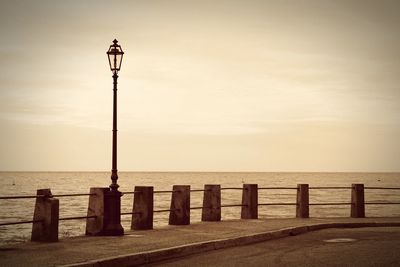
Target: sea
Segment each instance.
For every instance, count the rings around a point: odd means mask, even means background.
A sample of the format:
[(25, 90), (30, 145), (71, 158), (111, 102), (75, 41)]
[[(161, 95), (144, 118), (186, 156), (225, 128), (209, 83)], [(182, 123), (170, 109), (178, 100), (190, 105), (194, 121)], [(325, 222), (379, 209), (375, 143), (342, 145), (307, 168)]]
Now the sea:
[[(192, 189), (203, 189), (205, 184), (219, 184), (223, 187), (241, 187), (245, 183), (258, 184), (259, 187), (295, 187), (299, 184), (308, 184), (315, 187), (322, 186), (331, 186), (350, 187), (354, 183), (362, 183), (367, 187), (400, 187), (400, 173), (354, 173), (340, 172), (336, 173), (276, 172), (119, 172), (118, 184), (120, 192), (133, 192), (135, 186), (154, 186), (154, 190), (171, 190), (173, 185), (190, 185)], [(110, 183), (110, 172), (0, 172), (0, 196), (6, 196), (35, 195), (37, 189), (51, 188), (52, 194), (89, 193), (90, 187), (107, 187)], [(32, 220), (34, 208), (35, 199), (0, 199), (0, 223), (8, 222)], [(19, 225), (0, 226), (0, 245), (29, 241), (33, 224), (17, 224)], [(60, 218), (76, 216), (86, 216), (89, 196), (76, 196), (74, 197), (60, 197)], [(328, 190), (320, 189), (310, 190), (310, 203), (345, 202), (350, 202), (351, 193), (349, 189)], [(296, 202), (296, 190), (259, 190), (259, 203)], [(341, 205), (339, 206), (310, 206), (310, 217), (350, 217), (350, 206)], [(295, 206), (259, 206), (259, 218), (288, 218), (295, 217)], [(365, 189), (365, 202), (400, 202), (400, 190), (379, 190)], [(85, 220), (74, 220), (60, 221), (59, 228), (59, 238), (84, 235), (85, 231)], [(400, 204), (395, 205), (366, 205), (366, 217), (400, 217)], [(222, 205), (235, 204), (241, 204), (241, 190), (223, 190), (221, 198)], [(154, 194), (154, 210), (168, 209), (170, 205), (171, 193)], [(240, 219), (240, 207), (227, 207), (222, 209), (222, 220)], [(131, 212), (133, 204), (133, 194), (124, 194), (121, 201), (121, 212)], [(154, 213), (154, 228), (168, 225), (168, 212)], [(191, 192), (191, 206), (202, 206), (203, 192)], [(201, 218), (201, 209), (193, 209), (191, 213), (191, 223), (200, 222)], [(123, 215), (121, 220), (124, 229), (130, 229), (131, 215)]]

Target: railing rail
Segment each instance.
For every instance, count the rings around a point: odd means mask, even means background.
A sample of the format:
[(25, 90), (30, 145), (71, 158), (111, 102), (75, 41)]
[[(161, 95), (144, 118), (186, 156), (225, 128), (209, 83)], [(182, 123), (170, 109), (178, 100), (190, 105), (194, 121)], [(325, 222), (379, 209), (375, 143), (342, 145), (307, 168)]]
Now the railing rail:
[(217, 206), (220, 208), (223, 207), (239, 207), (248, 206), (245, 204), (226, 204), (224, 205)]
[(31, 199), (36, 198), (34, 199), (39, 198), (48, 197), (50, 196), (40, 195), (21, 195), (17, 196), (0, 196), (0, 199), (22, 199), (33, 198)]
[(122, 195), (137, 194), (142, 193), (139, 191), (129, 191), (127, 192), (122, 192), (121, 191)]
[(203, 189), (191, 189), (190, 192), (202, 192), (209, 191), (211, 190)]
[(190, 207), (190, 210), (201, 209), (205, 208), (203, 207), (205, 206), (198, 206), (196, 207)]
[(226, 188), (221, 188), (221, 190), (247, 190), (240, 187), (224, 187)]
[(157, 213), (164, 212), (178, 211), (181, 209), (162, 209), (160, 210), (154, 210), (153, 212)]
[(68, 197), (83, 196), (88, 196), (97, 195), (93, 193), (73, 193), (71, 194), (55, 194), (50, 196), (55, 197)]
[(365, 202), (365, 205), (395, 205), (400, 204), (400, 202)]
[(400, 187), (364, 187), (364, 189), (383, 190), (400, 190)]
[(121, 212), (121, 215), (129, 215), (138, 214), (142, 214), (142, 212)]
[(162, 193), (160, 194), (164, 193), (168, 193), (181, 192), (181, 190), (159, 190), (155, 191), (152, 193), (157, 194)]
[(326, 205), (330, 206), (339, 205), (350, 205), (353, 203), (339, 202), (328, 202), (324, 203), (309, 203), (310, 206), (322, 206)]
[(316, 186), (312, 187), (309, 187), (309, 189), (313, 189), (326, 190), (337, 190), (348, 189), (352, 189), (352, 187), (340, 186)]
[(97, 216), (95, 215), (91, 215), (93, 216), (81, 216), (69, 217), (59, 218), (60, 221), (69, 220), (85, 219), (92, 218), (97, 218)]
[(277, 206), (292, 205), (297, 205), (297, 203), (288, 203), (282, 202), (278, 202), (276, 203), (259, 203), (258, 206)]
[(17, 225), (20, 224), (24, 224), (35, 223), (44, 221), (42, 220), (27, 220), (25, 221), (9, 222), (0, 223), (0, 226)]
[(61, 194), (43, 195), (16, 195), (4, 196), (0, 196), (0, 199), (25, 199), (32, 198), (30, 199), (43, 198), (62, 197), (67, 197), (84, 196), (88, 196), (95, 195), (97, 194), (85, 193), (73, 193), (69, 194)]
[(258, 187), (258, 190), (297, 190), (297, 187)]

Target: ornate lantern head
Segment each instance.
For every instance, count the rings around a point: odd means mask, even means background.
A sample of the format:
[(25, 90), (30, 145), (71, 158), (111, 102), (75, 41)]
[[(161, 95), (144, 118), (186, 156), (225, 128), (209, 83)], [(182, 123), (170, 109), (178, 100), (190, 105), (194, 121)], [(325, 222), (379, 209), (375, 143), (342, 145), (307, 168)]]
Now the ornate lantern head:
[(120, 45), (118, 45), (118, 42), (115, 38), (112, 44), (107, 52), (109, 63), (111, 71), (115, 74), (120, 70), (124, 53), (122, 50)]

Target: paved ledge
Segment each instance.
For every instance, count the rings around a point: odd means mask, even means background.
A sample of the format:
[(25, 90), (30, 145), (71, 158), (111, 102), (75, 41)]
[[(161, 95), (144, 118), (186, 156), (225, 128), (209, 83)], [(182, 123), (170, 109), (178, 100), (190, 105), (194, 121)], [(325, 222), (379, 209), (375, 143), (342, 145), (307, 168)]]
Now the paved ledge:
[(216, 222), (200, 222), (185, 226), (170, 226), (144, 231), (126, 231), (125, 235), (120, 237), (88, 237), (82, 236), (63, 239), (56, 243), (45, 243), (29, 242), (12, 246), (6, 246), (0, 247), (0, 266), (115, 266), (134, 266), (187, 255), (218, 249), (264, 241), (328, 228), (349, 227), (379, 227), (400, 226), (400, 218), (323, 218), (295, 219), (288, 219), (235, 220)]

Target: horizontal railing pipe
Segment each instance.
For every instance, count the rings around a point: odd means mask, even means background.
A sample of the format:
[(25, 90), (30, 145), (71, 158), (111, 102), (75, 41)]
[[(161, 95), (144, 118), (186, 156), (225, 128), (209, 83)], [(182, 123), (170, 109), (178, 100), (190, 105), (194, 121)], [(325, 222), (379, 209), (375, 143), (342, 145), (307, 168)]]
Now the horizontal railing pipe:
[(50, 197), (48, 198), (55, 197), (66, 197), (83, 196), (89, 196), (94, 194), (86, 193), (73, 193), (71, 194), (63, 194), (45, 195), (30, 195), (8, 196), (0, 196), (0, 199), (16, 199), (37, 198)]
[(131, 191), (129, 192), (122, 192), (121, 191), (122, 195), (135, 194), (142, 193), (139, 191)]
[(158, 193), (167, 193), (182, 192), (179, 190), (160, 190), (152, 192), (155, 194)]
[(49, 197), (51, 196), (39, 195), (28, 195), (24, 196), (1, 196), (0, 199), (18, 199), (33, 198), (31, 199), (36, 198)]
[(73, 194), (56, 194), (51, 196), (54, 197), (67, 197), (82, 196), (88, 196), (95, 195), (97, 194), (85, 193), (77, 193)]
[(352, 187), (345, 187), (339, 186), (333, 187), (335, 186), (331, 187), (317, 186), (318, 187), (313, 186), (315, 187), (309, 187), (309, 189), (313, 189), (326, 190), (335, 190), (348, 189), (352, 189)]
[(27, 220), (29, 221), (24, 221), (10, 222), (0, 223), (0, 226), (15, 225), (19, 224), (23, 224), (34, 223), (43, 222), (43, 220)]
[(297, 188), (295, 187), (259, 187), (258, 190), (297, 190)]
[(209, 191), (211, 190), (203, 189), (191, 189), (190, 192), (200, 192)]
[(318, 205), (352, 205), (352, 203), (345, 203), (337, 202), (339, 203), (334, 202), (332, 203), (309, 203), (309, 205), (317, 206)]
[(365, 202), (366, 205), (395, 205), (400, 204), (400, 202)]
[(81, 216), (71, 217), (59, 218), (59, 221), (68, 220), (84, 219), (95, 218), (96, 218), (98, 217), (94, 215), (92, 216)]
[(190, 210), (195, 209), (202, 209), (205, 207), (201, 206), (197, 206), (199, 207), (190, 207)]
[(369, 189), (384, 190), (400, 190), (400, 187), (364, 187), (364, 189)]
[(121, 212), (121, 215), (130, 215), (137, 214), (141, 214), (141, 212)]
[(222, 205), (218, 207), (241, 207), (246, 206), (248, 205), (240, 204), (229, 204), (225, 205)]
[(164, 209), (160, 210), (154, 210), (153, 212), (157, 213), (158, 212), (166, 212), (177, 211), (180, 209)]
[(297, 205), (297, 203), (259, 203), (258, 206), (272, 206), (276, 205), (277, 206), (292, 205)]
[(243, 190), (243, 188), (239, 187), (225, 187), (221, 188), (221, 190)]

